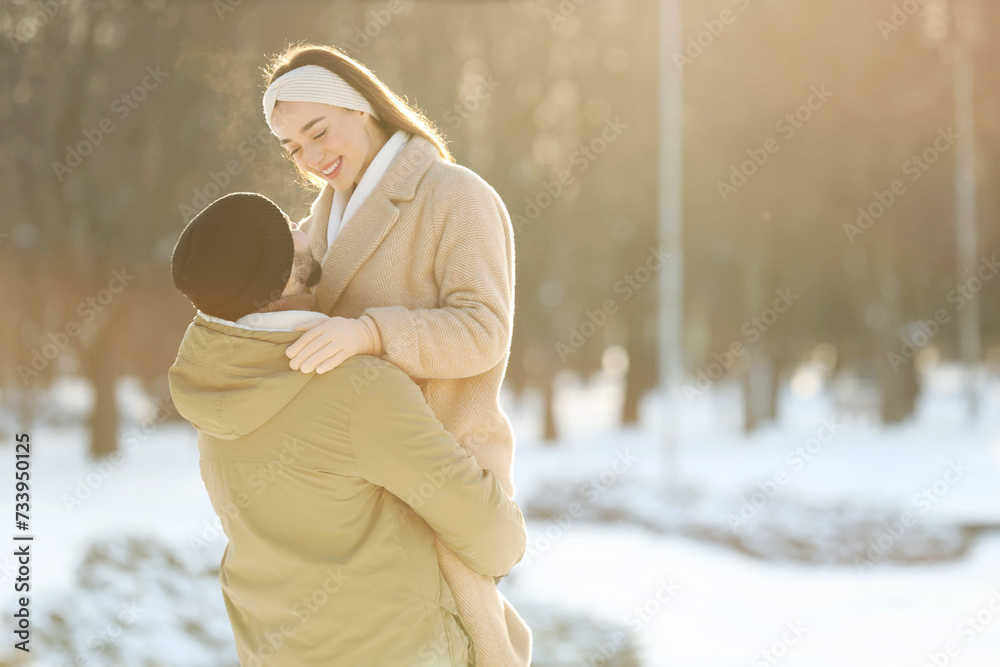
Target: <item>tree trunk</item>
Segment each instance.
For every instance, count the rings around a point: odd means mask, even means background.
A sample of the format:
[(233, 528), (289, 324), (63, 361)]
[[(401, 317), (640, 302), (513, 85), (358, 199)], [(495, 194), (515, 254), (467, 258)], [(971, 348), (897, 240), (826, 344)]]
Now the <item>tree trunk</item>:
[(625, 427), (637, 425), (640, 419), (639, 408), (641, 400), (646, 393), (657, 386), (658, 379), (658, 352), (653, 345), (654, 335), (647, 327), (643, 309), (632, 307), (634, 312), (630, 311), (625, 337), (625, 348), (628, 360), (628, 365), (624, 380), (625, 384), (621, 418), (621, 424)]
[(770, 390), (767, 395), (766, 405), (765, 418), (770, 419), (773, 423), (777, 423), (778, 415), (779, 390), (781, 385), (782, 371), (786, 364), (779, 357), (779, 360), (772, 359)]
[(753, 366), (752, 364), (742, 376), (743, 402), (743, 431), (747, 434), (751, 433), (757, 426), (757, 415), (754, 407), (757, 394), (754, 389)]
[(631, 366), (625, 376), (624, 400), (622, 408), (621, 419), (622, 426), (629, 426), (638, 424), (639, 420), (639, 406), (640, 400), (643, 394), (643, 389), (640, 385), (639, 379)]
[(544, 419), (543, 438), (546, 443), (550, 444), (554, 444), (558, 437), (557, 426), (555, 417), (554, 400), (554, 378), (549, 377), (545, 383), (543, 396), (544, 404)]
[(92, 346), (81, 351), (85, 359), (83, 367), (94, 390), (94, 406), (89, 420), (90, 432), (90, 453), (92, 458), (97, 459), (109, 456), (118, 450), (117, 435), (119, 420), (119, 414), (115, 394), (115, 370), (113, 362), (113, 353), (108, 339), (111, 333), (108, 329), (102, 329)]
[[(919, 383), (913, 360), (899, 365), (895, 371), (886, 363), (879, 364), (880, 371), (881, 405), (881, 419), (884, 424), (898, 423), (908, 418), (914, 413), (916, 400), (919, 393)], [(883, 352), (882, 359), (887, 357)], [(898, 354), (898, 350), (891, 351)]]
[(890, 246), (882, 249), (879, 256), (880, 280), (880, 292), (887, 316), (887, 324), (875, 334), (875, 349), (879, 351), (876, 361), (877, 375), (881, 391), (881, 419), (884, 424), (900, 423), (914, 413), (916, 397), (919, 392), (918, 378), (915, 369), (915, 358), (902, 363), (893, 364), (889, 359), (889, 354), (901, 355), (902, 336), (904, 332), (899, 283), (894, 268), (894, 251)]
[(775, 379), (774, 362), (760, 349), (752, 353), (752, 355), (749, 366), (743, 374), (744, 402), (744, 433), (750, 433), (764, 421), (774, 416)]

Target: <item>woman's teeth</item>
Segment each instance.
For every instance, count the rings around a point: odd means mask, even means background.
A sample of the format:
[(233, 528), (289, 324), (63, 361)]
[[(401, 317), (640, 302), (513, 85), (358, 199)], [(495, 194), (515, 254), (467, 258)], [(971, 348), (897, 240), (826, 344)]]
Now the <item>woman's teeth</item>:
[(321, 173), (325, 175), (330, 175), (340, 164), (343, 158), (338, 158), (336, 162), (330, 166), (327, 170), (323, 170)]

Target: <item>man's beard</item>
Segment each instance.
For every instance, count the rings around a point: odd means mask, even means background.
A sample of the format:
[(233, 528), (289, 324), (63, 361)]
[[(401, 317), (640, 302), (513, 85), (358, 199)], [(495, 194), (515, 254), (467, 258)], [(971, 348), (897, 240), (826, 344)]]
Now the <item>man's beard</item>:
[(322, 268), (320, 262), (315, 259), (311, 253), (307, 252), (296, 255), (293, 264), (293, 271), (296, 280), (310, 289), (314, 287), (321, 281), (322, 275)]
[(321, 281), (322, 275), (322, 268), (320, 262), (313, 258), (311, 261), (311, 266), (309, 276), (305, 284), (307, 288), (313, 288)]

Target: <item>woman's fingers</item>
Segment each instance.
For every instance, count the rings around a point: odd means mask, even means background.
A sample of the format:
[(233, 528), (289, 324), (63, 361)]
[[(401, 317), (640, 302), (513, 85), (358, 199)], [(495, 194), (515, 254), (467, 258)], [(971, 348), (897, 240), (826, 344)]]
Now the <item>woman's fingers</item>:
[[(295, 356), (290, 359), (289, 365), (294, 370), (302, 370), (305, 372), (311, 372), (313, 368), (321, 362), (318, 361), (308, 368), (306, 366), (307, 361), (317, 354), (321, 354), (324, 349), (333, 346), (333, 353), (342, 348), (342, 344), (336, 339), (328, 335), (322, 335), (312, 341), (298, 352)], [(320, 361), (325, 360), (329, 355), (323, 357)]]
[(302, 336), (286, 349), (286, 355), (290, 358), (297, 356), (301, 350), (326, 331), (331, 318), (325, 318), (316, 320), (297, 326), (295, 330), (300, 331), (305, 331)]
[(302, 324), (299, 329), (308, 328), (297, 341), (287, 348), (286, 356), (290, 357), (290, 367), (294, 370), (300, 370), (307, 373), (314, 372), (325, 373), (339, 366), (343, 361), (365, 348), (357, 339), (365, 334), (358, 329), (364, 325), (342, 318), (327, 318), (314, 323)]
[(303, 335), (286, 349), (286, 356), (290, 358), (296, 358), (302, 351), (306, 347), (322, 336), (324, 332), (318, 327), (301, 334)]
[(317, 369), (323, 363), (333, 358), (340, 353), (342, 349), (340, 345), (335, 343), (329, 343), (310, 354), (302, 363), (300, 367), (301, 372), (310, 373)]

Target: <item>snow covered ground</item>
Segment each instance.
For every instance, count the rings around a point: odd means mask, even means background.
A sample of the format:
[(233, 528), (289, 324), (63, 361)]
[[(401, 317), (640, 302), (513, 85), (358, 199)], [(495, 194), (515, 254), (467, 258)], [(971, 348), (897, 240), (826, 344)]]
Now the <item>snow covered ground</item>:
[[(728, 667), (740, 665), (835, 666), (1000, 666), (1000, 533), (986, 532), (976, 538), (964, 559), (925, 565), (900, 565), (880, 558), (877, 548), (858, 565), (831, 566), (755, 560), (732, 550), (680, 537), (657, 535), (630, 525), (594, 524), (577, 520), (568, 506), (556, 520), (534, 523), (528, 556), (509, 578), (509, 598), (528, 597), (555, 606), (588, 610), (593, 616), (619, 622), (638, 633), (646, 665)], [(889, 429), (836, 412), (827, 395), (782, 395), (782, 422), (745, 438), (738, 430), (738, 402), (727, 388), (685, 406), (680, 457), (666, 456), (658, 438), (655, 395), (645, 400), (642, 427), (624, 432), (613, 427), (621, 390), (613, 381), (568, 385), (560, 394), (562, 440), (555, 448), (520, 440), (515, 476), (522, 505), (564, 482), (577, 489), (582, 504), (603, 505), (605, 497), (652, 489), (672, 471), (679, 483), (713, 496), (717, 512), (738, 515), (745, 501), (762, 515), (778, 500), (822, 505), (845, 502), (913, 515), (906, 533), (923, 524), (1000, 526), (1000, 384), (992, 383), (976, 424), (966, 417), (954, 368), (942, 367), (929, 381), (915, 420)], [(515, 410), (519, 432), (528, 430), (538, 416)], [(596, 665), (615, 647), (594, 642), (591, 664)], [(885, 531), (887, 542), (899, 527), (889, 524)], [(753, 531), (756, 515), (738, 530)]]
[[(752, 532), (774, 506), (849, 504), (912, 516), (913, 525), (1000, 526), (1000, 383), (992, 383), (981, 415), (973, 425), (962, 412), (954, 370), (942, 368), (935, 373), (914, 421), (887, 429), (836, 412), (825, 392), (784, 392), (781, 420), (748, 438), (739, 433), (735, 394), (724, 386), (684, 407), (680, 455), (668, 457), (659, 443), (656, 395), (644, 401), (642, 426), (622, 431), (616, 425), (621, 389), (615, 379), (601, 376), (586, 385), (565, 378), (557, 396), (561, 439), (555, 446), (537, 441), (540, 407), (537, 400), (505, 401), (519, 438), (516, 463), (517, 500), (525, 507), (556, 487), (572, 488), (582, 500), (547, 519), (530, 519), (529, 552), (501, 586), (516, 607), (591, 618), (609, 631), (576, 638), (585, 650), (560, 664), (618, 665), (636, 643), (646, 666), (739, 666), (1000, 666), (1000, 532), (976, 531), (964, 556), (936, 563), (903, 564), (874, 556), (861, 566), (763, 560), (719, 544), (644, 528), (631, 521), (594, 521), (582, 510), (610, 499), (639, 506), (670, 479), (709, 498), (718, 524), (727, 528), (731, 515), (745, 519), (735, 530)], [(219, 560), (224, 544), (198, 472), (195, 434), (180, 424), (156, 423), (147, 435), (137, 424), (156, 411), (125, 384), (120, 394), (131, 421), (123, 426), (131, 444), (117, 465), (95, 466), (86, 459), (84, 430), (78, 423), (33, 428), (33, 599), (36, 620), (62, 614), (74, 626), (81, 642), (105, 641), (94, 664), (226, 666), (232, 649), (215, 641), (229, 630), (217, 587), (156, 579), (154, 572), (169, 567), (192, 574)], [(179, 554), (182, 562), (165, 564), (174, 557), (138, 546), (150, 585), (118, 589), (100, 562), (131, 559), (114, 551), (124, 535), (149, 536)], [(54, 395), (53, 413), (85, 414), (87, 394), (68, 382)], [(149, 610), (141, 623), (129, 624), (121, 599), (144, 599)], [(13, 557), (0, 556), (0, 585), (9, 608)], [(32, 654), (35, 665), (74, 664), (66, 655)], [(5, 475), (0, 490), (5, 508), (12, 504), (11, 476)], [(77, 570), (90, 548), (89, 569)], [(555, 651), (539, 650), (556, 665)], [(886, 524), (887, 541), (899, 527)], [(168, 608), (181, 599), (189, 609)]]

